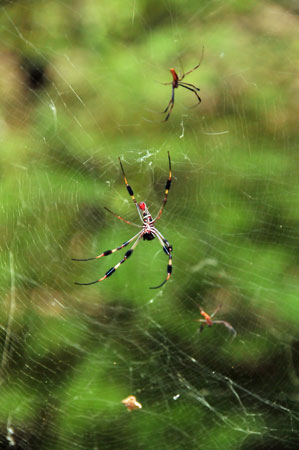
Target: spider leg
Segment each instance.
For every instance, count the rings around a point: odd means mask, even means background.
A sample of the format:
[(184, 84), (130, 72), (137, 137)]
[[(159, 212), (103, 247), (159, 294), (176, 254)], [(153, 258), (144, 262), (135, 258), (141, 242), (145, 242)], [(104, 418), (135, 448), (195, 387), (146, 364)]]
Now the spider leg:
[(78, 259), (72, 258), (72, 260), (77, 261), (87, 261), (94, 260), (100, 258), (104, 256), (107, 256), (115, 252), (120, 250), (125, 247), (131, 242), (135, 239), (137, 238), (140, 233), (139, 231), (137, 234), (127, 241), (118, 247), (114, 248), (115, 249), (105, 251), (99, 255), (95, 257), (84, 259)]
[(156, 219), (155, 217), (154, 222), (160, 219), (161, 216), (164, 208), (167, 202), (168, 194), (170, 189), (172, 178), (172, 174), (171, 163), (170, 154), (168, 150), (169, 169), (169, 176), (165, 186), (165, 190), (163, 202), (161, 207), (158, 213)]
[(169, 279), (171, 275), (172, 271), (172, 257), (171, 253), (172, 249), (172, 245), (171, 247), (168, 242), (161, 234), (158, 230), (153, 231), (153, 233), (157, 236), (159, 241), (162, 246), (164, 251), (169, 258), (167, 268), (167, 276), (165, 280), (159, 285), (154, 287), (150, 287), (150, 289), (157, 289), (163, 286)]
[(194, 68), (183, 74), (180, 80), (180, 81), (184, 79), (183, 78), (187, 75), (191, 73), (198, 68), (201, 64), (203, 59), (204, 51), (204, 46), (202, 49), (202, 53), (200, 61)]
[(168, 105), (163, 112), (163, 113), (167, 113), (168, 110), (168, 113), (166, 117), (162, 122), (166, 122), (168, 119), (171, 113), (174, 106), (174, 88), (172, 85), (172, 95), (170, 101)]
[(133, 201), (136, 207), (140, 218), (143, 223), (143, 220), (136, 200), (132, 189), (130, 185), (128, 183), (124, 170), (122, 163), (120, 159), (121, 158), (118, 158), (120, 163), (121, 168), (124, 179), (127, 189), (127, 190)]
[(199, 92), (200, 90), (200, 88), (199, 88), (194, 85), (190, 83), (182, 82), (178, 82), (182, 85), (184, 85), (189, 86), (193, 88)]
[[(174, 101), (174, 88), (172, 88), (172, 95), (170, 100), (166, 108), (162, 111), (157, 111), (147, 108), (148, 111), (160, 114), (166, 114)], [(173, 82), (169, 82), (171, 83), (162, 83), (160, 84), (167, 85), (173, 85)]]
[(142, 226), (131, 222), (123, 218), (106, 207), (103, 208), (113, 215), (119, 219), (123, 221), (128, 224), (132, 225), (136, 227), (141, 228)]
[(81, 283), (75, 282), (75, 284), (80, 285), (91, 285), (100, 282), (104, 280), (113, 274), (120, 266), (122, 264), (131, 256), (134, 250), (140, 241), (141, 235), (142, 237), (142, 232), (139, 233), (139, 236), (131, 248), (125, 254), (122, 260), (120, 261), (114, 266), (107, 271), (103, 277), (99, 279), (92, 282), (86, 283)]
[(162, 113), (166, 113), (170, 107), (173, 102), (174, 104), (174, 91), (173, 82), (169, 83), (172, 85), (172, 91), (171, 98), (167, 106), (163, 112), (162, 110)]
[(209, 316), (212, 318), (213, 318), (221, 308), (222, 306), (222, 304), (221, 304), (219, 305), (218, 305), (214, 312)]
[(237, 333), (233, 327), (232, 328), (231, 324), (225, 321), (221, 320), (217, 320), (212, 322), (215, 324), (222, 324), (231, 331), (236, 337)]
[(166, 245), (166, 246), (170, 248), (170, 251), (174, 250), (173, 249), (171, 245), (170, 245), (168, 241), (162, 234), (162, 233), (155, 228), (155, 231), (157, 234)]
[(195, 89), (189, 87), (183, 84), (179, 83), (179, 86), (183, 87), (193, 92), (196, 96), (198, 100), (198, 102), (194, 105), (190, 108), (192, 108), (196, 106), (200, 103), (201, 103), (201, 99)]
[(172, 96), (166, 108), (164, 108), (166, 109), (162, 111), (161, 114), (164, 114), (168, 112), (168, 110), (173, 102), (173, 98)]
[(155, 233), (158, 238), (163, 246), (163, 242), (164, 243), (166, 247), (168, 250), (168, 251), (172, 252), (173, 250), (173, 246), (170, 244), (169, 243), (160, 232), (155, 228)]
[(182, 80), (184, 76), (184, 69), (183, 65), (182, 60), (183, 59), (179, 58), (180, 65), (181, 67), (182, 73), (180, 73), (178, 78), (180, 79), (178, 80)]
[(206, 320), (202, 319), (195, 319), (196, 322), (201, 322), (201, 324), (199, 330), (200, 334), (204, 329), (204, 326), (207, 325)]

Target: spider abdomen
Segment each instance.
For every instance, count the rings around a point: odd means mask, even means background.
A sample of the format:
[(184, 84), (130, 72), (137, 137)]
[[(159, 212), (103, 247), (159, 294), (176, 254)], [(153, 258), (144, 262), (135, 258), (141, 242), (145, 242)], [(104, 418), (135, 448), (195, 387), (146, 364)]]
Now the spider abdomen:
[(176, 69), (171, 68), (170, 71), (173, 77), (173, 87), (176, 88), (178, 87), (178, 84), (179, 78), (175, 70)]
[(156, 237), (150, 232), (146, 233), (143, 235), (143, 240), (149, 240), (149, 241), (154, 239)]

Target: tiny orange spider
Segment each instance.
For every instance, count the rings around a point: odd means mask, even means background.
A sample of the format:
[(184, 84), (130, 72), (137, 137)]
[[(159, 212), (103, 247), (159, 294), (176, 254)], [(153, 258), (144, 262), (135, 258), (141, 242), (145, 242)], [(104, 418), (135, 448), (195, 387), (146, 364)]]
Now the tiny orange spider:
[(204, 319), (197, 319), (194, 321), (201, 322), (202, 322), (200, 326), (200, 332), (202, 332), (206, 324), (209, 328), (210, 327), (214, 324), (222, 324), (230, 330), (234, 335), (234, 338), (237, 334), (231, 324), (226, 321), (220, 320), (212, 320), (212, 319), (220, 309), (222, 305), (219, 305), (214, 312), (211, 315), (207, 314), (199, 305), (200, 312)]
[(142, 404), (138, 402), (135, 396), (131, 395), (126, 398), (122, 400), (122, 402), (127, 408), (127, 410), (131, 412), (132, 411), (137, 409), (141, 409), (142, 408)]

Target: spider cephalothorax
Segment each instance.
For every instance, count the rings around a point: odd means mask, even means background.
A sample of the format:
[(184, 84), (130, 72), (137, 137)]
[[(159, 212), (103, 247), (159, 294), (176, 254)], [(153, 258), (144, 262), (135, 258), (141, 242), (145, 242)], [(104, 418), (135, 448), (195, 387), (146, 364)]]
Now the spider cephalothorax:
[(155, 236), (152, 231), (153, 224), (154, 222), (151, 215), (150, 214), (145, 202), (141, 202), (137, 205), (142, 212), (143, 230), (143, 240), (152, 240), (156, 237)]
[(119, 159), (120, 164), (127, 190), (133, 201), (137, 209), (138, 215), (143, 225), (138, 225), (131, 222), (114, 213), (107, 208), (105, 208), (107, 211), (126, 223), (142, 229), (137, 234), (130, 239), (114, 249), (105, 251), (96, 257), (85, 259), (72, 259), (78, 261), (85, 261), (97, 259), (111, 254), (125, 247), (135, 240), (132, 246), (125, 254), (122, 260), (113, 267), (107, 271), (103, 277), (92, 282), (86, 283), (75, 283), (81, 285), (90, 285), (102, 281), (113, 274), (119, 267), (123, 263), (129, 258), (140, 241), (141, 239), (150, 241), (157, 238), (162, 246), (164, 251), (168, 257), (167, 274), (166, 279), (159, 285), (152, 288), (151, 289), (159, 288), (169, 280), (172, 272), (172, 253), (173, 248), (160, 232), (156, 229), (155, 224), (160, 218), (167, 201), (169, 191), (171, 184), (172, 176), (170, 155), (168, 151), (169, 169), (169, 176), (165, 186), (164, 198), (160, 209), (155, 219), (153, 219), (147, 207), (145, 202), (141, 202), (137, 203), (132, 188), (128, 183), (126, 177), (120, 158)]

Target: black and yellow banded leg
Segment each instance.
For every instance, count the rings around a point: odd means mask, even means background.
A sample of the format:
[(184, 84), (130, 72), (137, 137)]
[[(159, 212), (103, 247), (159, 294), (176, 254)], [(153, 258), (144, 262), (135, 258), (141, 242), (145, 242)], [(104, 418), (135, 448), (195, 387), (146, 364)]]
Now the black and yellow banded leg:
[(80, 285), (91, 285), (100, 282), (104, 280), (113, 274), (120, 266), (122, 264), (131, 256), (133, 252), (140, 240), (141, 236), (139, 236), (136, 241), (133, 245), (131, 249), (128, 250), (125, 254), (122, 260), (114, 266), (107, 271), (103, 277), (99, 279), (92, 282), (86, 283), (81, 283), (75, 282), (75, 284)]
[(171, 254), (168, 250), (166, 246), (164, 246), (163, 249), (164, 250), (167, 255), (168, 253), (169, 259), (167, 267), (167, 276), (165, 280), (159, 285), (154, 287), (150, 287), (150, 289), (157, 289), (161, 287), (170, 279), (172, 271), (172, 256)]
[(98, 259), (104, 256), (107, 256), (115, 252), (120, 250), (125, 247), (135, 239), (137, 238), (140, 233), (140, 232), (133, 236), (132, 238), (125, 242), (121, 245), (111, 250), (104, 251), (104, 252), (99, 255), (95, 257), (84, 259), (78, 259), (72, 258), (73, 261), (88, 261)]
[(124, 170), (122, 163), (120, 159), (121, 158), (118, 158), (120, 163), (121, 168), (123, 175), (127, 190), (132, 199), (136, 206), (137, 208), (137, 202), (134, 195), (133, 191), (131, 187), (128, 183)]
[(167, 202), (168, 194), (171, 186), (172, 178), (172, 172), (171, 163), (170, 154), (168, 151), (169, 169), (169, 176), (167, 181), (165, 187), (164, 197), (162, 205), (155, 220), (155, 221), (159, 220), (162, 214), (164, 208)]
[(155, 230), (155, 233), (154, 233), (157, 237), (165, 253), (169, 258), (167, 268), (167, 276), (165, 280), (159, 285), (155, 287), (150, 287), (150, 289), (156, 289), (161, 287), (170, 279), (172, 271), (172, 257), (171, 252), (173, 248), (169, 243), (161, 234), (158, 230)]

